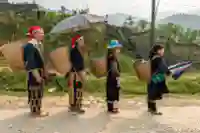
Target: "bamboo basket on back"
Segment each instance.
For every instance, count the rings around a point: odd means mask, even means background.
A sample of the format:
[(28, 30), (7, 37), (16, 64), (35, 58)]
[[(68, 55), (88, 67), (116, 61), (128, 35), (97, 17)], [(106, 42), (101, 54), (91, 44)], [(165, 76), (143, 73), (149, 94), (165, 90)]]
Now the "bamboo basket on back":
[(25, 66), (24, 65), (23, 53), (24, 53), (23, 49), (23, 45), (28, 41), (25, 39), (26, 40), (22, 40), (14, 42), (8, 44), (4, 44), (0, 49), (0, 50), (8, 63), (10, 67), (13, 71), (19, 71), (24, 70)]
[[(100, 55), (99, 57), (99, 52), (101, 52), (105, 50), (104, 45), (101, 44), (105, 44), (105, 35), (106, 29), (105, 25), (100, 23), (100, 24), (97, 25), (97, 24), (91, 29), (87, 31), (82, 31), (82, 35), (84, 36), (85, 43), (88, 48), (90, 49), (89, 52), (90, 53), (92, 52), (92, 56), (91, 54), (89, 54), (89, 65), (90, 71), (94, 76), (98, 78), (103, 77), (107, 75), (107, 61), (105, 55)], [(92, 35), (92, 39), (91, 37)]]
[(56, 71), (61, 75), (65, 76), (70, 70), (71, 68), (71, 64), (69, 58), (69, 53), (68, 48), (67, 46), (63, 46), (63, 47), (56, 48), (56, 49), (51, 52), (50, 52), (49, 56), (51, 63)]
[(136, 73), (137, 78), (140, 80), (148, 83), (150, 81), (151, 77), (151, 68), (150, 61), (146, 61), (142, 59), (140, 60), (136, 60), (133, 64), (134, 69)]
[(107, 61), (105, 57), (101, 57), (103, 58), (91, 58), (90, 61), (90, 67), (92, 74), (96, 76), (98, 78), (103, 77), (107, 75)]

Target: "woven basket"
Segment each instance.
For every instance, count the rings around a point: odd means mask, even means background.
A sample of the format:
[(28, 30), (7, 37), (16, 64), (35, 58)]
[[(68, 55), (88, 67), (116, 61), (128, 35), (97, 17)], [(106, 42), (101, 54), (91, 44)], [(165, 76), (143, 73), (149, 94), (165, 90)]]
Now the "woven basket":
[(59, 48), (58, 48), (53, 51), (49, 54), (50, 60), (52, 64), (55, 69), (59, 74), (64, 75), (69, 72), (71, 68), (71, 64), (69, 58), (68, 48), (66, 47), (61, 47)]
[(26, 43), (22, 41), (18, 41), (16, 42), (15, 42), (8, 44), (3, 45), (0, 50), (7, 61), (10, 67), (13, 71), (19, 71), (24, 70), (25, 66), (24, 68), (23, 51), (24, 53), (22, 46)]
[(96, 76), (98, 78), (103, 77), (107, 75), (107, 62), (105, 57), (103, 58), (95, 58), (90, 60), (90, 67), (92, 74)]
[(151, 78), (151, 70), (150, 61), (138, 60), (134, 62), (133, 65), (134, 68), (137, 76), (139, 80), (147, 82), (149, 82)]

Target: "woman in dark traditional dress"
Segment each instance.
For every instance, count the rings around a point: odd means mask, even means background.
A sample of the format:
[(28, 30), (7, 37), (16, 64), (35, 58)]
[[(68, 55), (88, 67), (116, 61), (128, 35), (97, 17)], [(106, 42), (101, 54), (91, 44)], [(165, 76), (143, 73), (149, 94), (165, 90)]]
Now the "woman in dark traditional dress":
[(69, 97), (70, 111), (76, 112), (78, 113), (82, 113), (86, 112), (82, 109), (82, 98), (85, 79), (85, 73), (84, 68), (85, 70), (84, 64), (84, 60), (82, 52), (82, 48), (84, 45), (84, 40), (82, 36), (78, 35), (72, 39), (72, 47), (70, 53), (70, 60), (72, 64), (72, 68), (70, 73), (69, 76), (69, 86), (70, 88), (69, 93)]
[(150, 56), (149, 56), (151, 63), (151, 73), (152, 77), (150, 82), (148, 85), (148, 111), (153, 114), (156, 115), (162, 115), (162, 113), (157, 111), (156, 104), (156, 100), (161, 100), (164, 93), (169, 93), (168, 88), (166, 84), (165, 76), (168, 75), (166, 76), (170, 75), (170, 71), (169, 71), (167, 66), (163, 58), (164, 52), (164, 47), (160, 45), (154, 45), (150, 52)]
[(106, 90), (107, 102), (107, 106), (108, 112), (113, 113), (118, 113), (119, 111), (118, 106), (119, 98), (120, 82), (119, 77), (120, 79), (120, 72), (119, 63), (117, 58), (117, 54), (120, 52), (120, 48), (123, 46), (116, 40), (112, 40), (108, 47), (107, 62), (107, 71), (108, 71), (107, 75)]
[(44, 32), (42, 28), (38, 26), (31, 26), (28, 32), (28, 37), (29, 35), (30, 39), (26, 45), (24, 45), (24, 57), (25, 67), (27, 71), (28, 75), (28, 102), (30, 106), (30, 110), (32, 115), (37, 116), (47, 116), (48, 114), (48, 113), (41, 110), (42, 104), (44, 79), (46, 74), (45, 73), (43, 55), (42, 57), (42, 52), (41, 41), (43, 40)]

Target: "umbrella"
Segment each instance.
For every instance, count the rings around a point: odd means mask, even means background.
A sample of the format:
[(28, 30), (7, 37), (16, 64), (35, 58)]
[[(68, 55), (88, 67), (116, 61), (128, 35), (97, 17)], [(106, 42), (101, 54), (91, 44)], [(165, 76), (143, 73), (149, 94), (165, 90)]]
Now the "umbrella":
[(79, 14), (71, 17), (69, 17), (65, 19), (60, 22), (54, 27), (53, 28), (50, 33), (59, 33), (66, 32), (64, 33), (71, 32), (73, 30), (77, 31), (89, 28), (91, 28), (92, 25), (91, 24), (102, 22), (104, 22), (104, 17), (99, 16), (95, 15), (87, 14)]

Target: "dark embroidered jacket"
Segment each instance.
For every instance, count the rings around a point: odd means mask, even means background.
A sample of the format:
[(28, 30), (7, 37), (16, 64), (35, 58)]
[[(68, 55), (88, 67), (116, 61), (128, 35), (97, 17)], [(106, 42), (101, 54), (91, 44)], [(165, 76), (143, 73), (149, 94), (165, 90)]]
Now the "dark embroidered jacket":
[(120, 75), (114, 72), (113, 68), (112, 65), (113, 67), (113, 62), (117, 63), (117, 68), (120, 73), (120, 69), (118, 60), (111, 55), (112, 56), (108, 56), (107, 59), (107, 87), (109, 88), (113, 88), (113, 89), (117, 88), (120, 89), (120, 85), (119, 80)]
[(35, 44), (28, 43), (23, 47), (24, 49), (24, 59), (25, 67), (28, 73), (28, 85), (36, 86), (41, 84), (37, 83), (35, 78), (32, 73), (32, 69), (33, 70), (37, 69), (39, 72), (40, 76), (43, 76), (43, 72), (44, 64), (43, 58), (42, 58), (40, 53), (38, 49), (33, 45)]
[(77, 47), (76, 45), (76, 47), (71, 49), (70, 54), (70, 60), (72, 64), (72, 69), (73, 73), (74, 71), (78, 72), (84, 70), (84, 59), (80, 52), (79, 51)]

